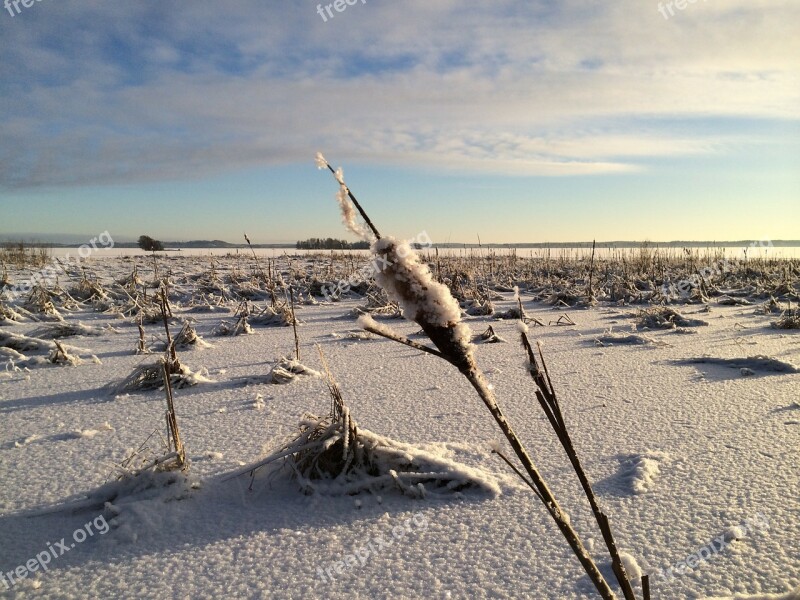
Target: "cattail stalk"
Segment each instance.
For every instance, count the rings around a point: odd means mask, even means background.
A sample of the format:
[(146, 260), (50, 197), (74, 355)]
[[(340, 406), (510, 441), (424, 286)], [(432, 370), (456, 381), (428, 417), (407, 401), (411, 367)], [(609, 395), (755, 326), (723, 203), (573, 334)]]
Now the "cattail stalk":
[[(616, 597), (574, 529), (519, 438), (498, 405), (493, 392), (475, 361), (469, 328), (461, 322), (460, 308), (447, 287), (434, 280), (427, 265), (423, 264), (408, 243), (389, 238), (380, 238), (376, 229), (344, 183), (342, 176), (329, 165), (322, 155), (317, 154), (317, 165), (321, 168), (327, 167), (333, 173), (343, 190), (347, 189), (349, 196), (377, 238), (372, 247), (381, 264), (375, 279), (401, 306), (405, 315), (420, 326), (438, 350), (427, 350), (454, 365), (470, 383), (484, 403), (514, 451), (531, 480), (546, 508), (600, 594), (606, 600), (612, 600)], [(362, 324), (371, 325), (369, 331), (412, 345), (408, 340), (397, 340), (398, 334), (387, 335), (387, 328), (370, 324), (365, 319)]]

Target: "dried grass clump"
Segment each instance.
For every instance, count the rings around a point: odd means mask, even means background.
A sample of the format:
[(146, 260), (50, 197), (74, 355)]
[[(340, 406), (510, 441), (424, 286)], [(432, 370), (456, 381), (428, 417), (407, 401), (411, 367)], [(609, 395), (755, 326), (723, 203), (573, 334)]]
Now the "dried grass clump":
[(595, 345), (602, 346), (621, 345), (649, 345), (668, 346), (665, 342), (653, 338), (648, 336), (630, 333), (629, 334), (621, 333), (615, 333), (610, 330), (596, 337), (594, 341)]
[(129, 311), (131, 317), (134, 317), (141, 322), (145, 324), (154, 324), (163, 322), (162, 312), (160, 307), (151, 305), (141, 306), (140, 307), (137, 302), (137, 307)]
[(23, 305), (25, 309), (34, 314), (38, 315), (41, 320), (52, 320), (63, 321), (63, 317), (56, 308), (52, 300), (53, 294), (41, 285), (37, 285), (32, 290)]
[[(164, 386), (164, 365), (168, 362), (164, 357), (153, 363), (143, 364), (136, 367), (125, 379), (107, 386), (110, 393), (116, 395), (144, 391), (158, 390)], [(216, 383), (209, 376), (207, 369), (203, 368), (196, 372), (177, 361), (171, 361), (170, 368), (170, 382), (177, 389), (193, 386), (202, 383)]]
[(707, 356), (695, 357), (684, 359), (677, 359), (671, 362), (682, 365), (689, 364), (707, 364), (726, 367), (741, 370), (743, 375), (751, 375), (756, 372), (779, 373), (800, 373), (800, 368), (789, 362), (780, 360), (766, 355), (757, 355), (745, 358), (722, 358)]
[(138, 267), (135, 263), (131, 274), (123, 278), (117, 280), (118, 284), (127, 290), (133, 293), (136, 293), (138, 287), (146, 287), (144, 282), (138, 275)]
[(247, 315), (243, 314), (234, 322), (223, 320), (211, 330), (211, 335), (219, 337), (245, 335), (252, 334), (253, 330), (249, 323)]
[(497, 335), (493, 329), (491, 325), (483, 332), (479, 335), (475, 336), (474, 341), (481, 343), (506, 343), (507, 340)]
[[(84, 363), (84, 359), (77, 354), (73, 354), (69, 351), (74, 349), (63, 346), (60, 342), (54, 341), (55, 348), (51, 350), (48, 356), (48, 362), (54, 364), (72, 366), (77, 366)], [(92, 355), (91, 360), (96, 364), (101, 364), (101, 362), (96, 356)]]
[(186, 310), (187, 313), (217, 313), (219, 312), (230, 313), (230, 308), (226, 306), (216, 303), (212, 303), (205, 295), (200, 303), (193, 303), (191, 307)]
[(481, 300), (467, 300), (462, 303), (462, 306), (467, 314), (471, 316), (492, 316), (495, 312), (495, 308), (491, 300), (479, 301)]
[(321, 377), (321, 373), (302, 364), (298, 360), (282, 357), (269, 373), (270, 383), (280, 384), (284, 384), (292, 382), (300, 375), (316, 377)]
[(370, 315), (374, 317), (380, 317), (388, 319), (403, 319), (403, 314), (400, 308), (396, 302), (390, 302), (381, 306), (372, 306), (368, 305), (356, 307), (346, 313), (342, 318), (358, 318), (364, 315)]
[(12, 332), (0, 331), (0, 347), (10, 348), (19, 352), (38, 351), (49, 351), (55, 348), (54, 342), (34, 337), (29, 337), (22, 334), (17, 334)]
[[(109, 517), (111, 526), (118, 527), (121, 523), (121, 519), (127, 505), (149, 500), (169, 502), (188, 498), (193, 490), (199, 487), (199, 482), (187, 474), (188, 464), (176, 425), (169, 424), (166, 439), (158, 429), (151, 433), (142, 445), (120, 464), (115, 466), (113, 479), (75, 501), (66, 504), (62, 507), (74, 512), (82, 510), (104, 511)], [(161, 440), (159, 447), (151, 449), (149, 444), (152, 439)], [(167, 421), (174, 415), (174, 411), (167, 410)]]
[(303, 492), (333, 496), (358, 494), (363, 492), (382, 493), (395, 490), (410, 497), (419, 498), (431, 495), (451, 494), (469, 488), (482, 489), (496, 495), (500, 492), (498, 484), (491, 476), (443, 458), (358, 428), (335, 383), (329, 377), (328, 384), (332, 400), (331, 412), (328, 416), (321, 418), (311, 414), (304, 415), (299, 426), (299, 433), (266, 458), (235, 472), (231, 477), (250, 473), (254, 476), (257, 469), (281, 460)]
[(560, 307), (582, 308), (587, 307), (594, 306), (598, 303), (593, 295), (588, 295), (583, 292), (576, 289), (568, 289), (557, 290), (553, 292), (543, 300), (544, 303), (555, 308)]
[(128, 377), (116, 383), (110, 384), (109, 391), (113, 394), (118, 394), (159, 389), (163, 384), (163, 368), (164, 360), (160, 359), (156, 363), (141, 365), (137, 366)]
[(360, 330), (356, 330), (343, 333), (332, 332), (331, 336), (337, 339), (369, 340), (374, 339), (374, 336), (370, 333), (366, 331)]
[(96, 282), (90, 280), (84, 276), (76, 285), (72, 287), (69, 293), (74, 298), (83, 302), (101, 302), (110, 300), (108, 293)]
[(84, 336), (100, 336), (104, 333), (103, 329), (84, 325), (80, 322), (74, 323), (63, 322), (50, 325), (46, 325), (30, 332), (30, 336), (45, 339), (60, 339), (69, 337)]
[(681, 327), (679, 327), (675, 329), (674, 328), (673, 333), (681, 335), (689, 335), (698, 334), (697, 330)]
[(728, 306), (749, 306), (753, 304), (753, 302), (743, 297), (735, 297), (731, 295), (723, 295), (717, 298), (717, 303), (721, 305)]
[(674, 329), (678, 327), (688, 327), (707, 326), (708, 322), (698, 319), (690, 319), (685, 317), (674, 309), (664, 306), (658, 306), (639, 310), (636, 314), (636, 327), (639, 329)]
[(174, 337), (173, 342), (175, 348), (179, 349), (191, 347), (200, 348), (209, 348), (213, 346), (200, 337), (190, 322), (185, 322), (178, 334)]
[(48, 359), (42, 356), (29, 357), (11, 348), (4, 347), (0, 347), (0, 360), (6, 372), (18, 372), (32, 367), (36, 367), (44, 364), (48, 364)]
[(106, 298), (108, 299), (93, 300), (91, 304), (94, 311), (100, 313), (114, 314), (119, 318), (125, 318), (119, 311), (117, 303), (112, 298)]
[[(6, 359), (11, 361), (13, 365), (26, 367), (35, 366), (46, 363), (76, 366), (88, 360), (100, 365), (100, 360), (87, 349), (63, 345), (56, 340), (47, 340), (36, 337), (31, 337), (10, 332), (0, 331), (0, 350), (6, 350), (4, 354)], [(29, 358), (23, 354), (30, 352), (47, 353), (47, 357), (39, 356)]]
[(524, 310), (522, 310), (518, 307), (512, 307), (508, 309), (509, 310), (494, 313), (494, 318), (498, 320), (517, 320), (528, 319), (528, 317)]
[(22, 321), (24, 317), (11, 306), (0, 302), (0, 326), (13, 324), (13, 323)]
[(286, 304), (282, 304), (274, 307), (267, 306), (258, 313), (252, 312), (249, 318), (249, 322), (253, 325), (258, 326), (291, 326), (294, 324), (300, 325), (303, 323), (294, 316), (290, 307)]
[[(229, 294), (236, 298), (244, 300), (254, 301), (271, 299), (272, 294), (270, 290), (265, 290), (260, 287), (260, 282), (245, 281), (234, 284), (230, 288)], [(207, 292), (214, 291), (220, 293), (225, 293), (224, 287), (220, 286), (218, 288), (206, 287), (202, 290)]]
[(199, 483), (186, 473), (171, 467), (171, 461), (176, 457), (169, 455), (156, 459), (164, 462), (156, 462), (152, 466), (132, 472), (124, 472), (118, 475), (117, 479), (101, 486), (89, 494), (87, 499), (80, 504), (80, 508), (103, 509), (116, 520), (111, 522), (112, 526), (120, 524), (117, 521), (127, 505), (157, 499), (163, 502), (179, 501), (190, 497), (193, 490), (199, 487)]
[(56, 285), (50, 293), (52, 300), (56, 306), (66, 310), (77, 310), (82, 305), (76, 299), (71, 296), (69, 292), (59, 285)]
[(244, 384), (287, 384), (293, 382), (301, 376), (322, 377), (321, 373), (304, 365), (296, 359), (284, 357), (281, 357), (266, 375), (253, 376), (244, 378)]
[(519, 287), (513, 286), (514, 300), (517, 303), (515, 307), (512, 307), (505, 311), (496, 313), (494, 314), (494, 318), (500, 320), (518, 320), (525, 324), (534, 323), (535, 326), (544, 326), (544, 323), (535, 317), (531, 316), (525, 311), (520, 294)]
[(297, 303), (301, 305), (315, 306), (320, 304), (309, 291), (305, 297), (302, 292), (298, 292), (298, 296)]
[(783, 329), (800, 329), (800, 308), (795, 308), (793, 309), (788, 309), (782, 312), (779, 318), (770, 325), (774, 328)]
[(769, 315), (774, 314), (778, 314), (783, 313), (784, 309), (781, 304), (774, 296), (770, 296), (768, 300), (757, 306), (755, 310), (755, 314)]

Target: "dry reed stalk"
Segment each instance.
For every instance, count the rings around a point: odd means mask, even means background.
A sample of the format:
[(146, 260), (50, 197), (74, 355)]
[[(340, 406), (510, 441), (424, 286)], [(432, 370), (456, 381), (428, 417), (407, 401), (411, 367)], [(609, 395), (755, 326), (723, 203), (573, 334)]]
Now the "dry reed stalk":
[(285, 295), (290, 308), (291, 324), (293, 328), (293, 332), (295, 347), (295, 360), (299, 362), (300, 360), (300, 350), (299, 339), (297, 329), (297, 320), (295, 315), (294, 296), (291, 286), (287, 286), (283, 278), (283, 274), (279, 274), (280, 281), (284, 291), (284, 295)]
[(169, 363), (165, 361), (163, 364), (164, 385), (167, 405), (166, 420), (173, 448), (176, 455), (176, 463), (175, 468), (183, 470), (187, 466), (184, 448), (177, 422), (177, 417), (175, 411), (170, 368)]
[(626, 571), (618, 551), (607, 517), (600, 508), (593, 490), (576, 451), (564, 419), (556, 393), (551, 381), (540, 345), (537, 346), (542, 367), (540, 368), (525, 330), (523, 328), (520, 332), (521, 341), (529, 360), (529, 371), (537, 387), (536, 397), (541, 407), (564, 449), (585, 493), (612, 560), (612, 568), (627, 600), (636, 600)]
[[(435, 349), (411, 341), (378, 324), (368, 316), (362, 316), (359, 321), (366, 330), (438, 356), (455, 366), (475, 389), (516, 454), (536, 489), (539, 497), (601, 596), (606, 600), (616, 599), (615, 595), (577, 534), (521, 441), (498, 405), (492, 389), (474, 358), (468, 327), (460, 322), (461, 314), (457, 303), (447, 287), (434, 281), (428, 267), (422, 264), (409, 245), (390, 238), (381, 239), (361, 207), (354, 202), (377, 239), (373, 246), (373, 251), (385, 266), (376, 275), (376, 281), (403, 306), (404, 314), (419, 325), (434, 344)], [(327, 166), (339, 182), (341, 190), (346, 190), (350, 199), (355, 200), (338, 172), (333, 170), (322, 155), (317, 154), (317, 164), (321, 167)], [(345, 221), (349, 221), (344, 205)]]
[[(249, 238), (245, 232), (244, 237), (253, 255), (255, 262), (270, 295), (272, 307), (275, 308), (277, 302), (274, 289), (274, 284), (271, 278), (268, 278), (261, 265)], [(268, 269), (269, 267), (269, 260), (268, 262)]]
[(137, 348), (136, 350), (136, 354), (145, 354), (149, 352), (146, 345), (145, 338), (145, 334), (144, 330), (141, 315), (137, 322), (138, 332), (139, 335)]

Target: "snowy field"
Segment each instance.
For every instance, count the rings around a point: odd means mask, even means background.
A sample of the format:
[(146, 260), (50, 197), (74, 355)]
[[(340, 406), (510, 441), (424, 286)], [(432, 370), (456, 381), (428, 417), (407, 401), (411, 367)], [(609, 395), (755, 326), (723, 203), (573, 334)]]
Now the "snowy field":
[[(219, 335), (222, 320), (235, 328), (242, 288), (235, 280), (252, 280), (257, 269), (245, 254), (237, 258), (179, 257), (158, 260), (169, 277), (173, 337), (188, 319), (204, 342), (177, 349), (180, 361), (195, 374), (194, 385), (174, 389), (175, 408), (190, 468), (166, 487), (129, 490), (97, 500), (130, 456), (157, 448), (166, 435), (164, 390), (121, 392), (108, 387), (163, 353), (164, 326), (138, 296), (153, 278), (150, 258), (96, 258), (89, 262), (89, 277), (108, 297), (82, 285), (76, 268), (53, 289), (53, 313), (24, 311), (25, 297), (4, 304), (17, 314), (0, 322), (0, 481), (0, 597), (17, 598), (596, 598), (593, 586), (538, 500), (490, 449), (503, 438), (479, 398), (454, 368), (438, 358), (359, 331), (353, 310), (367, 301), (355, 292), (334, 303), (304, 291), (296, 296), (301, 363), (322, 372), (318, 344), (359, 427), (407, 445), (433, 459), (461, 466), (474, 485), (452, 492), (415, 497), (398, 489), (341, 496), (302, 493), (278, 462), (251, 477), (230, 475), (271, 452), (296, 432), (303, 413), (326, 414), (332, 404), (323, 376), (298, 376), (281, 385), (266, 382), (275, 362), (294, 353), (293, 327), (251, 323), (251, 333)], [(800, 332), (770, 327), (777, 317), (752, 304), (695, 303), (674, 307), (694, 323), (676, 328), (636, 328), (638, 306), (601, 300), (594, 308), (551, 307), (523, 288), (524, 312), (545, 324), (531, 328), (531, 338), (540, 342), (572, 436), (633, 575), (650, 574), (652, 598), (800, 598)], [(578, 531), (612, 580), (602, 541), (575, 476), (535, 399), (514, 319), (496, 319), (497, 314), (517, 306), (511, 291), (493, 291), (495, 315), (463, 317), (475, 335), (491, 327), (506, 343), (477, 343), (476, 359), (490, 379), (500, 403)], [(420, 326), (384, 314), (375, 318), (413, 339)], [(58, 357), (53, 328), (64, 323), (85, 326), (58, 340), (68, 357)], [(289, 273), (307, 259), (297, 256), (257, 267)], [(264, 289), (250, 294), (257, 312), (271, 303)], [(137, 354), (139, 316), (151, 354)], [(112, 283), (129, 277), (138, 263), (140, 282)], [(136, 306), (117, 292), (126, 286)], [(565, 314), (575, 325), (555, 324)]]

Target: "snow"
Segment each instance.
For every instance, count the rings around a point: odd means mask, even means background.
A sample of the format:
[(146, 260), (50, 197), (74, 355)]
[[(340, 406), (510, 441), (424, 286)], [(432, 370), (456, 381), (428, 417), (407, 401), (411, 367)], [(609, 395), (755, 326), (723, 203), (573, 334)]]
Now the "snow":
[(708, 598), (704, 600), (800, 600), (800, 587), (796, 589), (782, 594), (772, 594), (768, 593), (764, 594), (756, 594), (752, 595), (748, 594), (736, 594), (732, 596)]
[(439, 328), (447, 328), (451, 330), (451, 338), (463, 355), (468, 356), (472, 353), (472, 332), (467, 324), (461, 323), (461, 309), (446, 286), (434, 280), (428, 265), (423, 263), (407, 241), (403, 241), (390, 237), (385, 237), (374, 242), (372, 248), (378, 259), (379, 266), (375, 274), (376, 281), (401, 307), (405, 316), (423, 326), (428, 325)]
[(635, 557), (628, 553), (623, 551), (622, 550), (619, 554), (620, 559), (631, 581), (637, 582), (641, 580), (643, 572)]
[(657, 479), (661, 471), (660, 468), (661, 463), (668, 460), (670, 456), (663, 452), (648, 452), (644, 454), (634, 456), (631, 460), (632, 465), (631, 472), (631, 486), (634, 493), (638, 494), (642, 494), (647, 492), (654, 488)]
[[(314, 344), (320, 344), (354, 419), (376, 439), (390, 440), (394, 448), (457, 470), (495, 487), (414, 498), (391, 490), (351, 497), (304, 495), (278, 472), (254, 478), (229, 476), (278, 449), (307, 411), (325, 415), (331, 401), (322, 377), (294, 377), (289, 385), (259, 385), (294, 347), (292, 327), (256, 328), (251, 335), (215, 338), (213, 349), (178, 351), (192, 376), (214, 382), (174, 390), (177, 418), (191, 463), (187, 474), (157, 474), (135, 483), (114, 481), (115, 468), (164, 424), (165, 401), (162, 389), (109, 395), (106, 385), (125, 379), (143, 360), (134, 354), (139, 332), (132, 320), (86, 309), (59, 311), (67, 323), (80, 323), (103, 334), (78, 336), (81, 355), (96, 355), (102, 362), (59, 367), (46, 362), (5, 371), (0, 383), (0, 571), (8, 573), (102, 514), (110, 526), (107, 533), (90, 537), (7, 590), (0, 580), (0, 597), (17, 598), (479, 598), (590, 599), (597, 595), (545, 511), (490, 450), (500, 433), (474, 392), (447, 362), (382, 338), (349, 337), (357, 322), (340, 316), (364, 302), (347, 296), (340, 302), (295, 307), (305, 323), (300, 332), (302, 366), (323, 372)], [(531, 327), (531, 341), (545, 341), (544, 353), (568, 426), (631, 573), (650, 573), (653, 598), (800, 599), (800, 513), (798, 463), (800, 374), (774, 366), (800, 364), (798, 333), (770, 328), (771, 315), (756, 315), (748, 306), (719, 306), (696, 335), (677, 335), (670, 329), (652, 329), (646, 335), (664, 344), (595, 346), (592, 341), (607, 331), (609, 317), (634, 326), (625, 308), (567, 309), (575, 327)], [(536, 405), (515, 322), (465, 316), (445, 299), (434, 305), (425, 302), (401, 304), (403, 311), (482, 331), (490, 325), (511, 343), (473, 346), (477, 361), (491, 376), (498, 400), (584, 540), (595, 537), (594, 554), (602, 557), (603, 544), (569, 464)], [(24, 320), (5, 323), (0, 330), (18, 353), (44, 357), (54, 343), (30, 334), (43, 324)], [(661, 574), (722, 537), (730, 542), (712, 557), (672, 579)], [(90, 266), (105, 282), (131, 273), (131, 263), (114, 257), (99, 259)], [(197, 312), (175, 305), (176, 316), (193, 315), (198, 334), (207, 338), (223, 317), (221, 312)], [(206, 274), (208, 261), (188, 256), (169, 259), (174, 273)], [(548, 307), (523, 300), (526, 313), (548, 323), (555, 313)], [(420, 327), (416, 323), (392, 319), (391, 329), (413, 340)], [(435, 284), (414, 261), (399, 263), (410, 278)], [(497, 308), (514, 308), (513, 292), (505, 292)], [(145, 325), (148, 338), (164, 334), (162, 325)], [(743, 528), (761, 514), (768, 527)], [(230, 269), (236, 260), (222, 257), (217, 268)], [(742, 377), (734, 367), (754, 369), (756, 376)], [(8, 348), (1, 361), (20, 359)], [(357, 550), (370, 549), (362, 564)]]

